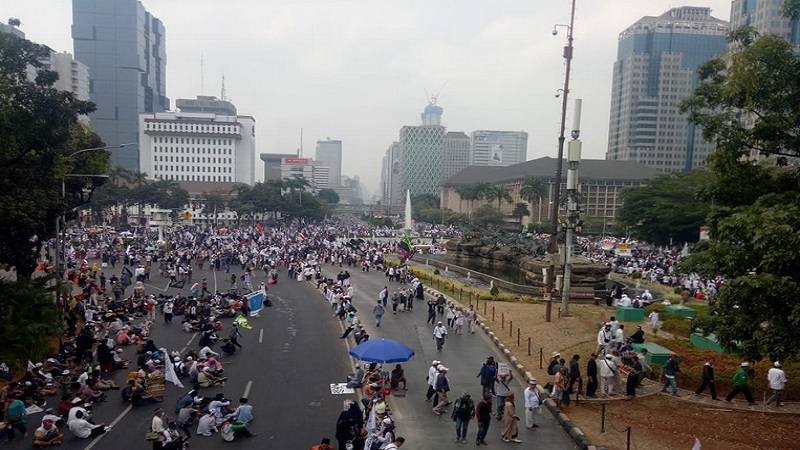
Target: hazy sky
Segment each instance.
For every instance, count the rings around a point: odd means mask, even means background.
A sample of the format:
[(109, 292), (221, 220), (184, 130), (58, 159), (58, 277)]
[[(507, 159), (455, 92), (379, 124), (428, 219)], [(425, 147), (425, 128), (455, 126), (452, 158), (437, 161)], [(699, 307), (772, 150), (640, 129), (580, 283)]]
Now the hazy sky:
[[(344, 152), (343, 175), (359, 175), (371, 193), (378, 190), (381, 158), (403, 125), (415, 125), (426, 102), (426, 89), (431, 95), (444, 86), (438, 101), (444, 109), (443, 122), (451, 130), (469, 132), (476, 129), (523, 130), (529, 132), (528, 159), (555, 154), (561, 101), (553, 96), (563, 82), (564, 67), (561, 55), (566, 33), (552, 36), (553, 23), (568, 23), (570, 0), (142, 0), (146, 8), (166, 24), (167, 94), (172, 100), (200, 95), (200, 54), (205, 56), (205, 95), (219, 95), (221, 75), (225, 74), (227, 95), (242, 114), (254, 115), (257, 121), (257, 152), (291, 152), (299, 147), (300, 129), (304, 129), (304, 154), (313, 156), (315, 141), (327, 137), (342, 139)], [(728, 20), (731, 0), (698, 0), (690, 3), (661, 0), (578, 0), (571, 95), (584, 98), (582, 132), (585, 158), (603, 158), (606, 151), (611, 78), (618, 33), (644, 15), (658, 15), (675, 6), (711, 6), (713, 16)], [(0, 0), (0, 19), (19, 17), (28, 39), (71, 52), (71, 0)], [(258, 179), (264, 176), (261, 162), (256, 155)]]

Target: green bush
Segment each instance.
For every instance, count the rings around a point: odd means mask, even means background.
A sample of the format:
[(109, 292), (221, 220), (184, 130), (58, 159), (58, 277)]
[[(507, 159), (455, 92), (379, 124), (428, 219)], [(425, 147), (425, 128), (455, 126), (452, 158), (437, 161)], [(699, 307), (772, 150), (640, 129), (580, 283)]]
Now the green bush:
[(499, 294), (499, 290), (496, 286), (492, 286), (491, 290), (490, 288), (490, 293), (493, 297), (497, 297)]

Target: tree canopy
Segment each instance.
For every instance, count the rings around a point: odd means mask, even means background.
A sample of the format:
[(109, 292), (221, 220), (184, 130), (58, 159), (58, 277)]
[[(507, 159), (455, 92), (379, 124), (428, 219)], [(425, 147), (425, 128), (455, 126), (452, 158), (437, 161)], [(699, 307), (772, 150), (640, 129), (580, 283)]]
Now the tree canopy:
[(699, 237), (699, 227), (704, 224), (710, 208), (707, 202), (700, 195), (701, 191), (710, 184), (711, 173), (704, 170), (697, 170), (688, 174), (674, 174), (661, 176), (651, 181), (648, 185), (628, 188), (622, 191), (622, 206), (619, 211), (619, 221), (629, 228), (632, 235), (637, 238), (660, 245), (685, 242), (696, 242)]
[[(700, 83), (693, 96), (683, 103), (682, 108), (694, 122), (702, 126), (706, 138), (716, 143), (716, 149), (707, 162), (713, 175), (708, 186), (701, 190), (700, 197), (711, 204), (707, 220), (712, 240), (694, 245), (691, 255), (681, 261), (681, 269), (710, 276), (723, 275), (727, 280), (716, 297), (708, 318), (697, 323), (705, 332), (714, 332), (723, 346), (753, 360), (766, 355), (778, 360), (797, 355), (800, 350), (800, 173), (797, 167), (784, 167), (779, 157), (797, 155), (800, 144), (800, 63), (789, 43), (775, 36), (755, 37), (747, 30), (732, 35), (742, 49), (727, 60), (712, 60), (699, 69)], [(753, 161), (753, 153), (772, 157), (763, 161)]]
[[(108, 153), (103, 151), (85, 152), (70, 158), (76, 150), (102, 146), (100, 139), (77, 118), (94, 110), (94, 104), (76, 99), (71, 93), (56, 90), (53, 86), (58, 74), (43, 69), (39, 60), (51, 52), (48, 48), (7, 33), (0, 33), (0, 230), (0, 253), (3, 262), (16, 267), (19, 276), (26, 277), (33, 272), (38, 251), (44, 241), (54, 236), (56, 229), (56, 220), (64, 211), (69, 215), (74, 214), (75, 208), (88, 202), (95, 187), (103, 183), (104, 179), (66, 177), (71, 173), (92, 174), (105, 174), (108, 168)], [(37, 72), (34, 82), (28, 79), (29, 66)], [(66, 194), (62, 201), (61, 180), (65, 180)]]

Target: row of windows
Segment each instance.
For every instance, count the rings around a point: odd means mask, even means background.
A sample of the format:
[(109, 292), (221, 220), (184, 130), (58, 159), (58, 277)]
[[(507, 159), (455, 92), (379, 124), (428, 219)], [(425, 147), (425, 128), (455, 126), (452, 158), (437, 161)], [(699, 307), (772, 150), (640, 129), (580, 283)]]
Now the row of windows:
[(217, 133), (239, 133), (239, 128), (235, 125), (210, 125), (173, 123), (151, 122), (145, 122), (145, 129), (148, 131), (160, 131), (183, 132), (194, 132)]
[(201, 166), (197, 167), (186, 166), (157, 165), (155, 167), (156, 170), (165, 171), (192, 172), (197, 172), (232, 173), (232, 167)]
[(232, 181), (232, 177), (228, 176), (208, 175), (157, 175), (157, 178), (162, 180), (189, 181), (230, 182)]
[(171, 153), (175, 152), (197, 154), (220, 154), (231, 155), (233, 151), (230, 149), (209, 148), (183, 147), (161, 147), (157, 146), (153, 148), (155, 152), (164, 152)]
[(232, 164), (232, 158), (216, 158), (196, 157), (171, 156), (167, 156), (157, 155), (153, 157), (155, 162), (181, 162), (202, 163), (225, 164)]
[(156, 143), (174, 143), (191, 144), (214, 145), (225, 145), (229, 146), (233, 144), (233, 139), (203, 138), (194, 138), (172, 137), (163, 137), (155, 136), (152, 140)]

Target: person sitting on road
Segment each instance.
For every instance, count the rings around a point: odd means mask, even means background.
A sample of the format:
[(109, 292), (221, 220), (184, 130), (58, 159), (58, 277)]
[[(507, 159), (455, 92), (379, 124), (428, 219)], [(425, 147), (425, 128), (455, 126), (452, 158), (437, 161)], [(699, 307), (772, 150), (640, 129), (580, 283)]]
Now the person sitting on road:
[(403, 390), (407, 390), (407, 384), (406, 379), (404, 376), (404, 371), (401, 365), (397, 364), (393, 370), (391, 371), (390, 382), (392, 390), (397, 390), (401, 381), (403, 385)]
[(58, 428), (53, 420), (51, 420), (46, 416), (42, 421), (41, 426), (35, 430), (33, 444), (34, 447), (44, 447), (61, 445), (64, 439), (63, 434)]

